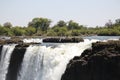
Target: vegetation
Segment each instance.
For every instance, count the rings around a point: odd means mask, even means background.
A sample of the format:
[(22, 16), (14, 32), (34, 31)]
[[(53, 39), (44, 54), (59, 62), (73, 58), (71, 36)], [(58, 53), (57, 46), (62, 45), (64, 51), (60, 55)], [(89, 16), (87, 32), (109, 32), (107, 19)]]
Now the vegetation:
[(45, 31), (46, 32), (51, 22), (51, 20), (46, 18), (34, 18), (30, 23), (29, 21), (28, 28), (30, 26), (36, 28), (36, 32), (39, 32), (39, 30)]
[(46, 18), (33, 18), (35, 19), (31, 19), (33, 20), (29, 22), (27, 27), (15, 26), (11, 26), (13, 25), (9, 22), (7, 22), (2, 25), (0, 25), (0, 35), (5, 36), (74, 36), (89, 35), (94, 35), (109, 36), (120, 36), (120, 19), (116, 19), (115, 22), (116, 23), (113, 23), (109, 20), (105, 25), (106, 26), (98, 27), (100, 26), (94, 27), (87, 27), (83, 25), (81, 25), (78, 23), (72, 20), (71, 20), (67, 22), (66, 22), (62, 20), (58, 21), (56, 25), (52, 26), (50, 26), (51, 22), (51, 20)]

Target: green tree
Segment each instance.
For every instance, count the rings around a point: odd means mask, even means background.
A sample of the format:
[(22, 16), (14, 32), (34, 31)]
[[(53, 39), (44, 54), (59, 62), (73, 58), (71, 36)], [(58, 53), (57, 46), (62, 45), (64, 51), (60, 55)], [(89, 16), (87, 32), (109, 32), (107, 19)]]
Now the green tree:
[(2, 25), (7, 28), (11, 28), (12, 26), (13, 25), (9, 22), (7, 22)]
[(105, 25), (105, 27), (111, 28), (113, 25), (112, 21), (110, 19)]
[(46, 18), (36, 18), (32, 19), (32, 20), (33, 21), (29, 22), (28, 26), (32, 26), (32, 27), (36, 28), (37, 31), (37, 33), (40, 28), (42, 31), (47, 31), (48, 27), (50, 26), (51, 20)]
[(79, 30), (73, 30), (71, 34), (73, 36), (79, 36), (80, 34)]
[(120, 19), (116, 19), (115, 22), (115, 24), (119, 24), (120, 26)]
[(62, 20), (61, 19), (58, 23), (57, 21), (57, 26), (61, 27), (65, 27), (66, 26), (66, 22)]
[(68, 22), (68, 28), (69, 30), (74, 29), (78, 29), (79, 28), (79, 24), (71, 20)]
[(29, 36), (33, 35), (34, 33), (35, 35), (36, 29), (33, 27), (29, 27), (25, 28), (26, 33), (25, 34)]
[(4, 27), (0, 27), (0, 35), (8, 36), (12, 36), (13, 35), (12, 31), (8, 28)]
[(65, 27), (60, 27), (58, 32), (57, 33), (58, 36), (66, 36), (67, 30), (67, 28)]
[(12, 28), (12, 32), (13, 32), (15, 36), (24, 36), (26, 32), (24, 28), (17, 26)]
[(47, 32), (47, 36), (57, 36), (57, 34), (53, 29), (49, 29)]
[(0, 26), (1, 27), (2, 27), (1, 23)]

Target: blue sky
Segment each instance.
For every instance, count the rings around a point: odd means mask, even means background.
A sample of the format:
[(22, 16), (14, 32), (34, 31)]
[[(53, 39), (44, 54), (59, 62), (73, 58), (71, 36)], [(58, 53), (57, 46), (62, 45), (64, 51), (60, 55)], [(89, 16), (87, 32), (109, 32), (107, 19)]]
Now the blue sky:
[(102, 26), (110, 19), (113, 21), (118, 18), (120, 18), (120, 0), (0, 0), (0, 24), (4, 24), (6, 22), (11, 22), (15, 27), (16, 25), (23, 26), (27, 26), (28, 22), (32, 20), (33, 18), (38, 17), (43, 17), (48, 18), (52, 20), (52, 24), (55, 24), (57, 21), (62, 20), (66, 21), (73, 20), (77, 22), (82, 25), (91, 26)]

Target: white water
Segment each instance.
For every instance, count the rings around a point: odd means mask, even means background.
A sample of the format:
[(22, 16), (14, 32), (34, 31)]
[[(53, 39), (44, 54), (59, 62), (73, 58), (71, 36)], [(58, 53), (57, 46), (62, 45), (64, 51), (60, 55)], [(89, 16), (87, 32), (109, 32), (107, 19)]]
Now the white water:
[(42, 39), (36, 38), (37, 39), (31, 38), (29, 39), (23, 39), (23, 42), (26, 43), (42, 43)]
[(91, 47), (91, 43), (94, 42), (96, 42), (96, 40), (90, 40), (92, 41), (86, 40), (84, 42), (78, 43), (63, 44), (56, 46), (58, 47), (52, 48), (50, 45), (49, 47), (43, 46), (34, 46), (32, 45), (28, 47), (26, 53), (25, 53), (23, 61), (21, 70), (20, 71), (18, 76), (18, 80), (60, 80), (61, 78), (61, 76), (64, 72), (66, 68), (66, 66), (70, 59), (71, 59), (75, 56), (80, 56), (82, 52), (86, 49)]
[(0, 64), (0, 80), (5, 80), (8, 69), (10, 58), (13, 51), (15, 47), (15, 45), (4, 45), (2, 49), (1, 57)]

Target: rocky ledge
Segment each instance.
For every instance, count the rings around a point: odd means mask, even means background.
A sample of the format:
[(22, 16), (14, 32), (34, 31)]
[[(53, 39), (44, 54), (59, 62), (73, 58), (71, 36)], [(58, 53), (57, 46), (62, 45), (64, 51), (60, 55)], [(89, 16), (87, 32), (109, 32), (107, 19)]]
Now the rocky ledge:
[(120, 39), (119, 41), (115, 41), (101, 42), (93, 43), (92, 45), (92, 49), (88, 49), (83, 52), (81, 56), (77, 57), (75, 57), (71, 60), (67, 66), (65, 73), (63, 74), (61, 80), (120, 80)]
[(74, 43), (83, 42), (84, 41), (83, 38), (79, 38), (71, 37), (72, 38), (68, 37), (62, 37), (64, 38), (58, 37), (60, 38), (47, 38), (43, 39), (43, 43), (44, 42), (57, 43)]

